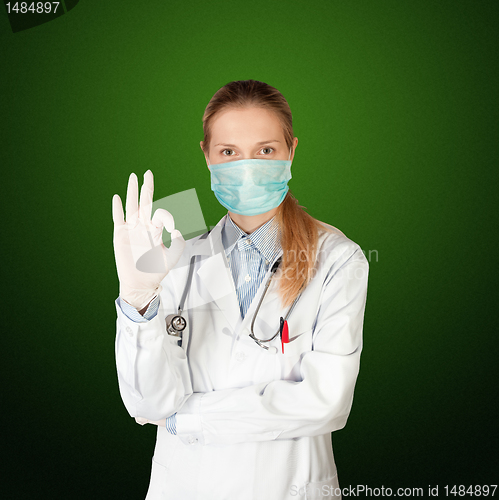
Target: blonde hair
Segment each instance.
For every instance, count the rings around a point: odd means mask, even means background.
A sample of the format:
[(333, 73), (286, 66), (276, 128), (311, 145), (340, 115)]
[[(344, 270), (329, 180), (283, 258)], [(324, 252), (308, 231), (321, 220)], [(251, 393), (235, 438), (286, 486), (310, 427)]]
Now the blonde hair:
[[(276, 215), (276, 220), (280, 225), (281, 244), (283, 251), (282, 262), (280, 268), (279, 292), (283, 306), (289, 306), (298, 295), (307, 285), (313, 276), (317, 252), (319, 229), (329, 229), (325, 225), (307, 213), (289, 190)], [(211, 137), (211, 125), (215, 115), (229, 108), (237, 108), (258, 107), (274, 112), (281, 124), (288, 149), (292, 149), (294, 137), (292, 125), (292, 114), (289, 106), (283, 95), (275, 88), (263, 82), (252, 80), (232, 81), (219, 89), (208, 103), (203, 116), (203, 128), (204, 134), (203, 151), (208, 154)]]

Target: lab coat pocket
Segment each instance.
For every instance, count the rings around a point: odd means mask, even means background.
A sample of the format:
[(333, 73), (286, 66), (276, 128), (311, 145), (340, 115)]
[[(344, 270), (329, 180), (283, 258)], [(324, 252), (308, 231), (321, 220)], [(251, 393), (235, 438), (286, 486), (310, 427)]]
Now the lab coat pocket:
[(290, 342), (284, 344), (284, 354), (280, 349), (278, 357), (281, 367), (281, 379), (285, 379), (297, 381), (301, 381), (302, 380), (300, 372), (300, 363), (302, 355), (303, 354), (312, 350), (312, 328), (290, 339)]
[(307, 483), (305, 490), (305, 500), (342, 499), (337, 476), (336, 473), (334, 476), (326, 480), (318, 482), (313, 482)]
[(166, 471), (165, 467), (160, 464), (153, 459), (152, 464), (150, 479), (149, 485), (145, 500), (160, 500), (166, 497)]

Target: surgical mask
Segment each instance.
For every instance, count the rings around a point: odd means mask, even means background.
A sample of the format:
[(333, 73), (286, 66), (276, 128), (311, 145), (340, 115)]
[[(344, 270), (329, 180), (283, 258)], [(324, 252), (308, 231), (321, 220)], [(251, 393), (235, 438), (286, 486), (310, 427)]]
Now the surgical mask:
[(290, 161), (291, 151), (288, 160), (276, 160), (246, 159), (212, 165), (208, 163), (211, 174), (211, 188), (219, 202), (232, 213), (251, 216), (267, 212), (280, 205), (289, 190), (287, 183), (291, 178), (290, 166), (292, 162)]

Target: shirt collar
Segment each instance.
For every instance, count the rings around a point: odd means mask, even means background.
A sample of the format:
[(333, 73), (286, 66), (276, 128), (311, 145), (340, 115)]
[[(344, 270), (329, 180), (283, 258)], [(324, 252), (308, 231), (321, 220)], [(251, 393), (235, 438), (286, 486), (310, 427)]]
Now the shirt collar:
[(236, 225), (227, 213), (226, 221), (222, 231), (222, 239), (226, 257), (230, 254), (235, 247), (242, 248), (247, 245), (254, 245), (257, 249), (269, 263), (272, 263), (277, 255), (281, 250), (279, 227), (274, 217), (249, 235)]

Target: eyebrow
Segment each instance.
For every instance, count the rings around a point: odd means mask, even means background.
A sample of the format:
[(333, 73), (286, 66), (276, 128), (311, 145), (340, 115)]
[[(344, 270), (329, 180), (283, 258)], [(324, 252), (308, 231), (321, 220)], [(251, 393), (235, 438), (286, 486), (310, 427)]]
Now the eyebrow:
[[(261, 145), (270, 143), (275, 142), (279, 142), (277, 143), (281, 142), (277, 140), (270, 140), (268, 141), (262, 141), (257, 143), (257, 145)], [(232, 144), (217, 144), (213, 147), (220, 146), (233, 147), (237, 147), (236, 145)]]

